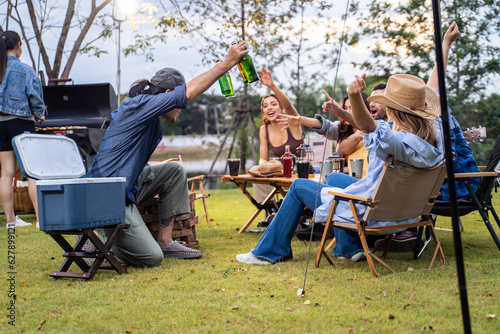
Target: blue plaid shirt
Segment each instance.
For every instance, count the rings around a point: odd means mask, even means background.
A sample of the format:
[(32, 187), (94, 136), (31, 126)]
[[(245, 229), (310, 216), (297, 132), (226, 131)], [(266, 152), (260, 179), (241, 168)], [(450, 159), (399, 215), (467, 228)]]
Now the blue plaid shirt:
[[(461, 173), (478, 172), (480, 171), (474, 158), (472, 149), (468, 145), (463, 135), (459, 125), (455, 118), (451, 114), (451, 109), (448, 108), (450, 129), (451, 149), (455, 154), (454, 161), (454, 169), (455, 173)], [(457, 200), (470, 200), (469, 192), (463, 182), (455, 181)], [(436, 126), (438, 143), (437, 146), (444, 154), (444, 141), (442, 123), (442, 114), (435, 122)], [(441, 189), (441, 196), (437, 198), (444, 201), (449, 201), (449, 185), (446, 179)], [(475, 192), (480, 182), (480, 178), (476, 177), (467, 179)]]
[(126, 177), (126, 195), (129, 200), (136, 203), (135, 195), (139, 189), (136, 184), (137, 179), (149, 160), (151, 155), (163, 137), (163, 130), (159, 117), (177, 108), (184, 109), (187, 105), (185, 89), (185, 84), (175, 88), (172, 92), (155, 95), (140, 95), (124, 100), (118, 109), (112, 113), (112, 122), (105, 135), (100, 146), (99, 151), (86, 177)]

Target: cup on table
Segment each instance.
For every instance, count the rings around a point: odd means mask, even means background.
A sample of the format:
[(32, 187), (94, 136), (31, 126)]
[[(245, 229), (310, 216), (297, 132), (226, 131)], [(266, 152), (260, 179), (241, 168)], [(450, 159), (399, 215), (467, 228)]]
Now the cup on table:
[(323, 182), (326, 180), (327, 175), (328, 175), (332, 172), (333, 168), (333, 164), (332, 160), (325, 160), (322, 162), (320, 162), (320, 171), (321, 169), (320, 177), (320, 181)]
[(240, 167), (240, 159), (238, 158), (230, 158), (232, 159), (228, 159), (229, 173), (232, 176), (238, 176)]
[(360, 178), (362, 177), (363, 169), (363, 159), (350, 159), (350, 163), (352, 176), (356, 178)]
[(303, 178), (307, 179), (309, 176), (309, 172), (310, 164), (309, 160), (299, 159), (296, 163), (297, 173), (299, 178)]

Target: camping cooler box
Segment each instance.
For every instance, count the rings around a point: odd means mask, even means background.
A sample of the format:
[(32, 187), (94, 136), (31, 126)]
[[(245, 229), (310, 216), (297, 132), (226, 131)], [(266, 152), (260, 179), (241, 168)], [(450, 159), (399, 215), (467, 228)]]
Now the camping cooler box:
[(14, 137), (12, 143), (19, 161), (20, 167), (24, 174), (36, 180), (40, 229), (44, 231), (58, 231), (100, 227), (125, 223), (125, 177), (97, 178), (81, 178), (85, 173), (85, 168), (78, 147), (73, 139), (60, 135), (46, 135), (26, 133)]

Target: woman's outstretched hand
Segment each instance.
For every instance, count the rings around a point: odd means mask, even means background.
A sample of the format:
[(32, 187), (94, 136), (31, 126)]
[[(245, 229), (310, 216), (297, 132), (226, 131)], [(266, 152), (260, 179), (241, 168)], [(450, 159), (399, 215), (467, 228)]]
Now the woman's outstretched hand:
[(293, 116), (285, 114), (280, 114), (276, 121), (278, 124), (283, 126), (281, 130), (284, 130), (291, 127), (301, 125), (301, 116)]
[(268, 87), (270, 87), (274, 85), (273, 80), (269, 71), (268, 72), (263, 66), (261, 71), (258, 71), (260, 75), (260, 79), (259, 79), (262, 84)]

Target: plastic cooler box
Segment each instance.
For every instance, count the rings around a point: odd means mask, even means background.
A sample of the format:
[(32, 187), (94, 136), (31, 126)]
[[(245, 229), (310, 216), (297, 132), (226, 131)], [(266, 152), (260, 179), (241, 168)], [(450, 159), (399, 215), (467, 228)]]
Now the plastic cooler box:
[(123, 223), (125, 219), (125, 177), (97, 178), (81, 178), (85, 173), (85, 168), (76, 143), (70, 138), (60, 135), (46, 135), (26, 133), (14, 137), (12, 143), (22, 171), (26, 175), (36, 180), (40, 229), (44, 231), (67, 230), (101, 227)]

